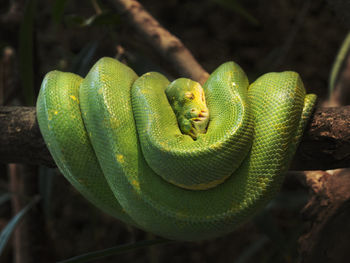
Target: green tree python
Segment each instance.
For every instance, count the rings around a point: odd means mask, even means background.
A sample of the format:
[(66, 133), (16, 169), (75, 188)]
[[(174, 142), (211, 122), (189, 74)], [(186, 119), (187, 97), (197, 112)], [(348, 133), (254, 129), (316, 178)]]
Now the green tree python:
[(199, 240), (217, 237), (233, 231), (239, 225), (246, 221), (273, 198), (279, 190), (283, 177), (295, 152), (316, 99), (315, 95), (306, 93), (299, 75), (291, 71), (265, 74), (249, 85), (247, 77), (239, 65), (233, 62), (224, 63), (215, 70), (203, 86), (192, 80), (181, 78), (170, 83), (166, 77), (156, 72), (149, 72), (140, 77), (129, 67), (112, 58), (102, 58), (92, 68), (84, 79), (75, 74), (56, 71), (49, 72), (44, 78), (37, 102), (37, 118), (44, 139), (59, 169), (75, 188), (100, 209), (124, 222), (166, 238), (177, 240)]

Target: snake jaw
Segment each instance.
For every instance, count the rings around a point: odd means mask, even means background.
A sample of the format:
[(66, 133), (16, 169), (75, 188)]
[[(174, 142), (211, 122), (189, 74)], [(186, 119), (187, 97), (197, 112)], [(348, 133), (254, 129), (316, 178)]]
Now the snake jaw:
[(196, 117), (194, 117), (190, 119), (191, 125), (191, 130), (189, 134), (194, 140), (196, 140), (199, 134), (203, 134), (206, 133), (207, 128), (209, 120), (209, 115), (208, 111), (204, 110), (201, 110)]
[(206, 129), (208, 125), (209, 119), (209, 111), (206, 104), (205, 96), (204, 91), (200, 84), (196, 82), (189, 79), (181, 78), (172, 82), (166, 89), (166, 94), (168, 98), (170, 104), (177, 117), (179, 127), (182, 133), (191, 136), (195, 140), (197, 139), (198, 135), (206, 133)]
[(182, 133), (191, 136), (193, 140), (197, 139), (199, 134), (203, 134), (206, 133), (207, 128), (209, 121), (209, 112), (205, 105), (200, 105), (196, 103), (191, 103), (183, 106), (181, 111), (179, 111), (177, 115), (179, 127)]
[(207, 128), (209, 120), (209, 112), (206, 110), (201, 110), (191, 109), (190, 111), (183, 115), (178, 117), (178, 119), (179, 127), (183, 134), (185, 134), (191, 136), (193, 140), (197, 139), (199, 134), (203, 134), (206, 133)]

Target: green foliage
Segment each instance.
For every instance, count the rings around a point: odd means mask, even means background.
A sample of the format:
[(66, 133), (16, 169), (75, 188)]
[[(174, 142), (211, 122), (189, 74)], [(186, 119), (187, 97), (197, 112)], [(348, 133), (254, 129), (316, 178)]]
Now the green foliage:
[(343, 67), (345, 60), (346, 59), (350, 49), (350, 33), (348, 33), (343, 42), (339, 50), (334, 62), (330, 73), (329, 82), (329, 94), (331, 94), (335, 89), (335, 85), (339, 77), (340, 72), (342, 67)]
[[(103, 26), (118, 25), (121, 21), (120, 16), (114, 12), (108, 10), (102, 12), (98, 14), (95, 14), (87, 18), (84, 17), (80, 15), (76, 14), (67, 15), (63, 17), (64, 24), (69, 27), (78, 27), (99, 26)], [(61, 22), (62, 18), (56, 20)], [(54, 19), (56, 19), (55, 16)]]
[(250, 23), (255, 26), (257, 26), (259, 25), (259, 21), (242, 6), (238, 0), (212, 0), (212, 1), (221, 5), (231, 10), (244, 18)]
[(7, 242), (11, 235), (14, 230), (23, 217), (39, 200), (39, 198), (34, 198), (31, 202), (26, 205), (21, 211), (12, 218), (5, 228), (1, 231), (0, 236), (0, 255), (1, 255), (7, 243)]
[(79, 263), (88, 262), (94, 260), (100, 259), (108, 256), (120, 254), (136, 250), (137, 249), (143, 248), (155, 245), (169, 243), (174, 241), (160, 238), (159, 239), (147, 240), (142, 241), (130, 244), (127, 244), (114, 247), (98, 251), (88, 253), (58, 262), (59, 263)]
[(100, 26), (111, 25), (115, 25), (120, 23), (120, 16), (114, 12), (109, 11), (105, 11), (100, 14), (97, 14), (92, 16), (84, 21), (83, 26)]
[(81, 76), (85, 76), (87, 74), (93, 63), (93, 58), (99, 44), (99, 40), (95, 40), (87, 43), (76, 56), (74, 56), (72, 63), (71, 72), (75, 73)]

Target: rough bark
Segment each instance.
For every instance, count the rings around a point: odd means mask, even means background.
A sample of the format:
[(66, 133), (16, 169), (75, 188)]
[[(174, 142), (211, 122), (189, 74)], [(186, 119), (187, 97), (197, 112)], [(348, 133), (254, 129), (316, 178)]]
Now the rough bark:
[(37, 164), (41, 164), (52, 167), (55, 165), (49, 152), (43, 140), (36, 118), (35, 107), (0, 107), (0, 155), (1, 163), (16, 163)]
[[(345, 107), (331, 108), (317, 108), (305, 132), (300, 146), (294, 159), (291, 169), (296, 170), (334, 169), (344, 167), (350, 167), (350, 106)], [(55, 165), (46, 147), (41, 135), (36, 119), (35, 107), (0, 107), (0, 163), (18, 163), (41, 164), (53, 167)]]
[[(349, 261), (350, 253), (348, 246), (350, 242), (350, 168), (346, 169), (341, 169), (325, 171), (314, 171), (304, 172), (304, 177), (300, 177), (306, 186), (310, 193), (310, 197), (302, 212), (303, 218), (308, 226), (303, 234), (299, 239), (299, 247), (302, 263), (318, 263), (329, 262), (340, 263)], [(329, 100), (323, 104), (328, 106), (339, 107), (350, 104), (350, 58), (349, 54), (342, 58), (343, 48), (347, 48), (343, 45), (336, 59), (335, 65), (341, 63), (340, 67), (332, 66), (336, 74), (335, 79), (335, 83), (331, 83), (332, 88)], [(330, 119), (332, 126), (344, 128), (338, 130), (332, 141), (325, 141), (319, 144), (320, 147), (329, 148), (334, 147), (339, 149), (339, 151), (332, 153), (335, 159), (340, 159), (350, 154), (349, 148), (346, 140), (341, 143), (336, 140), (342, 137), (350, 127), (345, 115), (341, 115), (336, 119), (331, 118), (332, 114), (331, 107), (329, 112), (324, 114), (327, 119)], [(329, 135), (329, 129), (323, 126), (323, 122), (319, 121), (316, 124), (317, 129), (324, 134)], [(331, 149), (327, 151), (331, 154)], [(326, 167), (328, 163), (324, 163)]]
[(350, 106), (345, 106), (343, 107), (324, 107), (316, 109), (310, 122), (305, 132), (291, 167), (291, 169), (298, 170), (324, 170), (350, 167)]
[(350, 251), (348, 248), (350, 241), (350, 169), (342, 169), (331, 172), (314, 171), (305, 173), (305, 183), (310, 191), (310, 199), (302, 212), (303, 220), (307, 222), (307, 228), (299, 240), (299, 249), (302, 263), (326, 263), (330, 262), (335, 263), (339, 263), (348, 262), (350, 257)]

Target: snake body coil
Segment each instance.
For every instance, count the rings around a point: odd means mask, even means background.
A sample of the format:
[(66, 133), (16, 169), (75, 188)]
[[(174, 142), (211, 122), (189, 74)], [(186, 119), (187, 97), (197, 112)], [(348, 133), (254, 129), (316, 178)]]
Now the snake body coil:
[(55, 71), (49, 72), (44, 79), (37, 102), (37, 114), (39, 125), (45, 141), (57, 165), (65, 176), (87, 199), (106, 212), (127, 223), (167, 238), (181, 240), (198, 240), (216, 237), (232, 231), (272, 199), (278, 190), (297, 146), (316, 99), (314, 94), (306, 95), (300, 78), (296, 72), (271, 73), (265, 74), (250, 85), (245, 74), (235, 62), (227, 62), (214, 71), (203, 87), (211, 118), (205, 133), (195, 134), (196, 141), (180, 132), (175, 114), (164, 91), (170, 83), (162, 74), (151, 72), (139, 77), (130, 68), (111, 58), (102, 58), (93, 67), (84, 79), (74, 74)]

